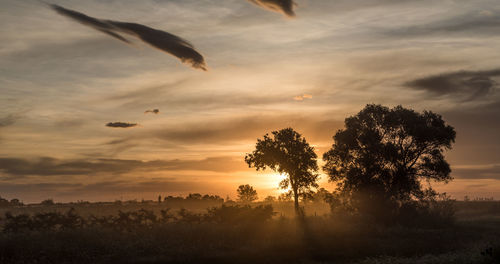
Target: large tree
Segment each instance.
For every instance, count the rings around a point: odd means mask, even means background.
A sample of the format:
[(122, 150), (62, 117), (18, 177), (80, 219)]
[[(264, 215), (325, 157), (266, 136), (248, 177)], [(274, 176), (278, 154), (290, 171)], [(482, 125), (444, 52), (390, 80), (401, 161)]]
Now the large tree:
[(452, 179), (450, 175), (451, 170), (443, 154), (446, 149), (450, 149), (456, 134), (453, 127), (447, 125), (440, 115), (427, 111), (420, 113), (398, 106), (391, 109), (380, 105), (368, 105), (356, 115), (345, 119), (345, 128), (338, 131), (333, 138), (335, 142), (330, 150), (323, 155), (323, 159), (326, 163), (323, 168), (328, 175), (330, 180), (337, 183), (337, 190), (349, 199), (354, 209), (380, 210), (401, 208), (407, 202), (417, 201), (436, 194), (430, 187), (424, 188), (423, 183), (433, 180), (446, 182)]
[(281, 130), (272, 132), (272, 136), (266, 134), (263, 139), (258, 139), (255, 149), (253, 152), (246, 155), (245, 160), (250, 167), (254, 167), (258, 170), (270, 169), (287, 176), (279, 185), (281, 189), (286, 189), (290, 188), (293, 194), (295, 210), (299, 215), (299, 195), (306, 192), (312, 188), (318, 187), (317, 181), (319, 177), (317, 173), (318, 169), (317, 160), (317, 156), (314, 150), (300, 134), (291, 128), (286, 128)]

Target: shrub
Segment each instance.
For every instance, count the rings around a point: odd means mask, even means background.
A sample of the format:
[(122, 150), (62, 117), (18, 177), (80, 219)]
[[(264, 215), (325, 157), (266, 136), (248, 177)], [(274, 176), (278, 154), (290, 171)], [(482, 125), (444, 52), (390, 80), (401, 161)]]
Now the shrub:
[(240, 206), (241, 205), (229, 206), (223, 205), (220, 207), (214, 207), (208, 210), (207, 217), (210, 221), (217, 223), (221, 223), (234, 225), (238, 224), (261, 223), (270, 220), (275, 214), (271, 205), (260, 205), (252, 208), (252, 207), (248, 205)]

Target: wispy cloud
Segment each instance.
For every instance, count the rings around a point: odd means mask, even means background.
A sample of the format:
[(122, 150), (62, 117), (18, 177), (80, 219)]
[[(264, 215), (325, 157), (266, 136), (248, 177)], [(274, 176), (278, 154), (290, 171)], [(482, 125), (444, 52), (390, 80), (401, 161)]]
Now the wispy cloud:
[(109, 35), (126, 43), (130, 43), (131, 42), (118, 33), (122, 33), (137, 37), (148, 44), (172, 55), (180, 59), (182, 62), (190, 64), (194, 68), (204, 70), (206, 71), (206, 65), (203, 56), (195, 50), (192, 44), (181, 38), (170, 33), (152, 28), (141, 24), (99, 19), (85, 15), (85, 14), (72, 10), (64, 8), (58, 5), (50, 5), (54, 10), (60, 14), (70, 18), (104, 33)]
[(29, 176), (47, 176), (70, 175), (95, 175), (101, 173), (108, 173), (117, 175), (127, 173), (133, 171), (186, 171), (190, 170), (195, 171), (228, 172), (244, 171), (247, 167), (242, 159), (226, 156), (218, 156), (197, 160), (181, 160), (177, 159), (171, 160), (154, 160), (150, 161), (115, 159), (78, 159), (74, 160), (62, 159), (57, 159), (49, 157), (43, 157), (36, 159), (12, 158), (0, 158), (0, 171), (10, 176), (22, 177)]
[(293, 97), (294, 100), (297, 101), (302, 101), (306, 99), (312, 99), (312, 95), (308, 94), (305, 94), (301, 95)]
[(281, 13), (289, 17), (294, 17), (295, 15), (294, 11), (293, 9), (296, 5), (293, 0), (247, 0), (250, 2), (265, 9), (272, 11)]
[(174, 127), (156, 130), (147, 135), (142, 137), (159, 139), (170, 144), (174, 142), (185, 144), (229, 144), (237, 142), (252, 142), (266, 133), (286, 127), (292, 127), (302, 133), (311, 142), (317, 143), (324, 142), (329, 142), (332, 136), (342, 125), (342, 121), (323, 117), (312, 117), (308, 115), (292, 114), (286, 114), (282, 115), (251, 115), (232, 118), (213, 120), (207, 120), (203, 122), (190, 122), (178, 124)]
[(137, 124), (135, 123), (118, 122), (117, 122), (110, 122), (106, 124), (107, 127), (118, 128), (129, 128), (137, 126)]
[(0, 117), (0, 127), (4, 127), (9, 126), (15, 123), (18, 118), (19, 120), (19, 117), (17, 115), (13, 114), (9, 114), (9, 115), (2, 117)]
[(442, 96), (449, 95), (458, 97), (460, 100), (469, 101), (482, 97), (492, 92), (499, 84), (492, 78), (500, 76), (500, 69), (493, 69), (495, 70), (483, 71), (461, 71), (426, 77), (407, 82), (406, 85), (413, 88), (426, 91), (430, 93), (434, 96)]
[(500, 33), (500, 15), (489, 10), (483, 10), (481, 11), (473, 11), (434, 21), (418, 25), (413, 25), (406, 27), (401, 27), (387, 32), (388, 35), (407, 37), (436, 36), (439, 37), (448, 36), (456, 34), (479, 35), (494, 35)]
[(457, 178), (464, 179), (493, 179), (500, 180), (500, 164), (491, 164), (490, 165), (486, 165), (464, 166), (460, 166), (453, 169), (452, 175)]

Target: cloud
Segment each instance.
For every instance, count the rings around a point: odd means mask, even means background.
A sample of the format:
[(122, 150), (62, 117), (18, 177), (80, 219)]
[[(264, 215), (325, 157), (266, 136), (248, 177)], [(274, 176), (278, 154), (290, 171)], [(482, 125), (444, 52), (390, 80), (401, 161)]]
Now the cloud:
[(137, 124), (135, 123), (118, 122), (117, 122), (110, 122), (106, 124), (107, 127), (120, 128), (129, 128), (137, 126)]
[(79, 12), (64, 8), (54, 4), (50, 7), (58, 13), (111, 36), (126, 43), (131, 43), (117, 32), (122, 33), (137, 37), (146, 43), (178, 58), (184, 63), (188, 63), (194, 68), (206, 71), (206, 65), (203, 56), (195, 50), (192, 44), (181, 38), (170, 33), (145, 26), (140, 24), (99, 19), (91, 17)]
[(0, 158), (0, 171), (7, 175), (16, 177), (35, 176), (81, 175), (94, 175), (102, 173), (114, 174), (118, 175), (128, 173), (132, 171), (144, 171), (148, 172), (157, 171), (207, 171), (225, 173), (245, 170), (247, 167), (242, 159), (236, 157), (222, 156), (210, 157), (199, 160), (181, 160), (177, 159), (171, 160), (155, 160), (149, 161), (114, 159), (87, 159), (65, 160), (57, 159), (49, 157), (43, 157), (35, 159), (11, 158)]
[(6, 127), (11, 125), (15, 123), (19, 117), (13, 114), (9, 114), (9, 115), (2, 117), (0, 117), (0, 127)]
[(151, 110), (149, 109), (144, 112), (145, 114), (149, 113), (158, 114), (160, 112), (159, 109), (155, 109)]
[(55, 126), (63, 128), (69, 128), (82, 127), (86, 122), (86, 120), (82, 119), (61, 119), (54, 122), (54, 124)]
[(492, 78), (500, 76), (500, 69), (493, 69), (495, 70), (483, 71), (461, 71), (426, 77), (407, 82), (406, 85), (415, 89), (426, 91), (436, 96), (444, 96), (446, 95), (455, 96), (462, 100), (467, 101), (474, 100), (489, 94), (498, 86), (498, 83)]
[(475, 10), (470, 12), (452, 17), (424, 24), (399, 28), (386, 32), (389, 35), (395, 36), (410, 37), (433, 36), (443, 37), (443, 35), (449, 36), (453, 34), (461, 34), (465, 33), (469, 35), (484, 35), (491, 36), (500, 33), (500, 16), (488, 10), (484, 10), (479, 12)]
[(308, 94), (305, 94), (301, 95), (293, 97), (294, 100), (297, 101), (302, 101), (306, 99), (312, 99), (312, 95)]
[(491, 179), (500, 180), (500, 164), (489, 164), (491, 165), (468, 166), (462, 166), (457, 168), (453, 168), (452, 172), (452, 176), (456, 178), (465, 179)]
[(281, 13), (289, 17), (294, 17), (295, 15), (294, 11), (293, 10), (294, 6), (297, 4), (292, 1), (294, 0), (247, 0), (250, 2), (262, 8), (272, 11)]
[(320, 116), (314, 117), (306, 115), (294, 114), (274, 115), (251, 115), (232, 118), (181, 123), (165, 129), (160, 129), (150, 132), (146, 135), (141, 135), (141, 138), (155, 138), (169, 143), (194, 144), (231, 144), (237, 142), (252, 142), (269, 132), (287, 127), (292, 127), (305, 136), (310, 143), (315, 144), (322, 142), (330, 142), (331, 138), (339, 128), (343, 127), (343, 120), (337, 120), (332, 118)]

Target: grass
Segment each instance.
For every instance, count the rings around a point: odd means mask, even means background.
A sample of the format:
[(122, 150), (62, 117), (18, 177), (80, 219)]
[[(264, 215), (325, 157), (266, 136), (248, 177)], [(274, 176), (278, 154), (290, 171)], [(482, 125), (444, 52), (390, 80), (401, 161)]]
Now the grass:
[[(138, 226), (129, 230), (120, 230), (95, 226), (80, 229), (62, 230), (43, 230), (0, 234), (0, 263), (214, 263), (350, 263), (355, 264), (378, 263), (472, 263), (482, 264), (497, 263), (500, 250), (500, 219), (497, 211), (488, 209), (476, 213), (475, 217), (458, 218), (454, 225), (443, 228), (427, 228), (383, 227), (370, 224), (362, 220), (350, 217), (308, 214), (305, 221), (297, 221), (290, 217), (285, 217), (278, 213), (272, 220), (255, 221), (240, 223), (217, 221), (206, 221), (196, 222), (174, 221), (162, 224)], [(121, 208), (117, 206), (113, 209), (100, 205), (83, 208), (76, 208), (76, 212), (92, 213), (115, 212), (115, 209), (126, 211), (132, 207)], [(160, 209), (163, 205), (149, 204), (145, 207)], [(37, 208), (36, 211), (50, 211), (50, 208)], [(492, 254), (484, 254), (488, 248), (493, 248)], [(54, 206), (58, 210), (63, 210), (62, 206)], [(17, 207), (18, 212), (27, 213)], [(462, 215), (459, 207), (458, 215)], [(204, 211), (200, 209), (195, 213)]]

